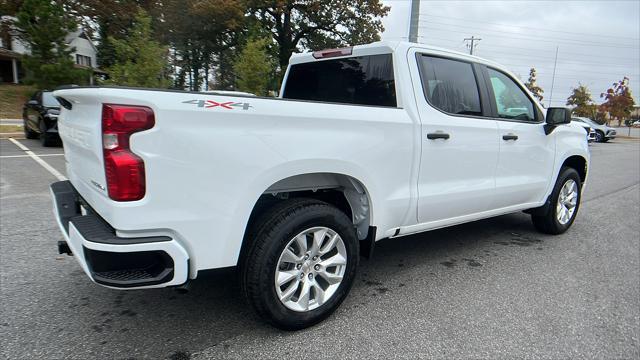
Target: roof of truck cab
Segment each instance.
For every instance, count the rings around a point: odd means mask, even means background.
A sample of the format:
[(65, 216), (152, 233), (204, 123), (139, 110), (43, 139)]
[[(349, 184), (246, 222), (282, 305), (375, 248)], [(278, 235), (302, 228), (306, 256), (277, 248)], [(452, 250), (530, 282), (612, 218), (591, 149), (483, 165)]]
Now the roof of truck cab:
[[(483, 64), (501, 68), (506, 68), (496, 62), (450, 49), (423, 44), (404, 41), (381, 41), (368, 44), (353, 46), (353, 50), (352, 54), (343, 57), (358, 56), (362, 56), (386, 53), (398, 52), (405, 52), (411, 48), (418, 48), (428, 53), (448, 56), (459, 59)], [(316, 59), (313, 56), (313, 52), (292, 54), (289, 62), (291, 65), (301, 63), (326, 60), (336, 58)]]

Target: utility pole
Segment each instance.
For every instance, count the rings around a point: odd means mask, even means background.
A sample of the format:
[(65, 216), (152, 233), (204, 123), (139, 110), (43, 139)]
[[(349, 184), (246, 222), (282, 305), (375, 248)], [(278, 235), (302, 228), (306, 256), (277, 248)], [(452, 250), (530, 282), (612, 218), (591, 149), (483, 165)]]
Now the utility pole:
[(551, 88), (550, 92), (549, 103), (548, 107), (551, 107), (551, 104), (553, 93), (555, 78), (557, 63), (558, 52), (559, 46), (557, 46), (556, 49), (555, 57), (553, 74)]
[(410, 17), (409, 36), (409, 42), (418, 42), (419, 18), (419, 14), (420, 0), (412, 0)]
[(474, 36), (470, 37), (472, 38), (465, 38), (464, 41), (470, 41), (470, 44), (467, 45), (470, 51), (470, 55), (473, 55), (473, 51), (476, 45), (478, 44), (475, 44), (475, 41), (479, 41), (483, 39), (479, 38), (477, 38)]

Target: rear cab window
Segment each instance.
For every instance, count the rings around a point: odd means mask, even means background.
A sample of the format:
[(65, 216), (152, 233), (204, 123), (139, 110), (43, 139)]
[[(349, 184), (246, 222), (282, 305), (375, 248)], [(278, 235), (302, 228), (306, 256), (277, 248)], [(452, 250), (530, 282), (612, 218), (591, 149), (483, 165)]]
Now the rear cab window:
[(373, 55), (324, 60), (290, 65), (282, 98), (301, 100), (361, 105), (392, 107), (397, 107), (397, 103), (392, 55), (388, 54)]

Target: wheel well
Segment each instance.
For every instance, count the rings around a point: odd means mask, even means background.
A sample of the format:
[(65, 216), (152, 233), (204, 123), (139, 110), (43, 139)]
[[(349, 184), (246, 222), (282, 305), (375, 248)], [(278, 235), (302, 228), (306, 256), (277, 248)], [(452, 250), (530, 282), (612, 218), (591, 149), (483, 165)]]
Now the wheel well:
[(264, 191), (254, 206), (250, 217), (248, 227), (265, 210), (277, 202), (292, 198), (311, 198), (326, 202), (334, 206), (346, 214), (352, 220), (359, 239), (367, 238), (368, 229), (370, 224), (370, 204), (369, 195), (363, 185), (356, 179), (347, 175), (330, 173), (313, 173), (293, 176), (277, 182)]
[(580, 176), (581, 182), (585, 181), (587, 173), (587, 169), (586, 160), (580, 156), (575, 155), (570, 157), (565, 160), (562, 166), (570, 167), (576, 170)]

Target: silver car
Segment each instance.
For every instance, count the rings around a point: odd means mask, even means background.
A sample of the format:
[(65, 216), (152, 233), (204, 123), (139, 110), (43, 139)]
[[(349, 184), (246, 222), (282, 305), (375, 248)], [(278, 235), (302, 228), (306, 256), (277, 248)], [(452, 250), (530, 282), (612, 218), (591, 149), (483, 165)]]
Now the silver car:
[(575, 117), (571, 120), (581, 123), (587, 124), (591, 129), (595, 130), (595, 142), (606, 142), (615, 138), (617, 134), (616, 130), (606, 125), (602, 125), (588, 118), (582, 117)]
[(585, 129), (588, 142), (590, 143), (596, 140), (596, 131), (592, 128), (588, 124), (581, 121), (576, 120), (576, 118), (572, 118), (572, 122), (574, 122), (581, 126)]

